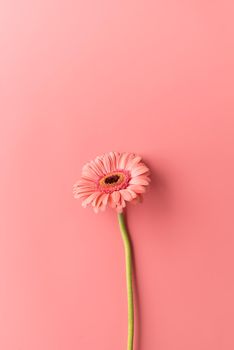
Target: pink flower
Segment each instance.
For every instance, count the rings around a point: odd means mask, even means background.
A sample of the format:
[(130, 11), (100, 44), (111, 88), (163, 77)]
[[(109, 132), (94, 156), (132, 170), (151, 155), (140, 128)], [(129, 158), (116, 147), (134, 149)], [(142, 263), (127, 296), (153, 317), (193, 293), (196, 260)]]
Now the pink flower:
[(81, 180), (76, 183), (73, 187), (73, 193), (75, 198), (82, 198), (82, 207), (92, 206), (95, 212), (101, 210), (105, 210), (107, 206), (114, 208), (119, 212), (122, 212), (127, 202), (137, 202), (141, 201), (141, 196), (145, 191), (150, 182), (148, 167), (141, 161), (141, 157), (131, 153), (126, 153), (110, 152), (97, 157), (92, 161), (84, 165), (82, 171)]

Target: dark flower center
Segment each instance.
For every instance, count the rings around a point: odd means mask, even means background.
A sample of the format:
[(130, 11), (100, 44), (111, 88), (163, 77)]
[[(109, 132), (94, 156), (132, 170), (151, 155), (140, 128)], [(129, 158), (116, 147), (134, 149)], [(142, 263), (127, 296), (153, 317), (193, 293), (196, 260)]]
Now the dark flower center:
[(120, 177), (119, 175), (112, 175), (108, 177), (105, 179), (105, 184), (112, 184), (118, 182), (118, 181)]

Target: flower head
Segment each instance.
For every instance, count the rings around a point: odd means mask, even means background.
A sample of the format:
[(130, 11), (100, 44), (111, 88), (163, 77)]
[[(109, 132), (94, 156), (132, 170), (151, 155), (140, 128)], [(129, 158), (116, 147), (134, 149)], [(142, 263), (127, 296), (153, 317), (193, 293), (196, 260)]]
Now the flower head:
[(126, 202), (137, 202), (141, 201), (142, 196), (150, 182), (148, 167), (141, 161), (141, 157), (131, 153), (126, 153), (110, 152), (97, 157), (83, 166), (81, 178), (73, 187), (73, 193), (75, 198), (82, 198), (82, 207), (92, 206), (95, 212), (101, 210), (105, 210), (107, 206), (114, 208), (120, 213), (126, 205)]

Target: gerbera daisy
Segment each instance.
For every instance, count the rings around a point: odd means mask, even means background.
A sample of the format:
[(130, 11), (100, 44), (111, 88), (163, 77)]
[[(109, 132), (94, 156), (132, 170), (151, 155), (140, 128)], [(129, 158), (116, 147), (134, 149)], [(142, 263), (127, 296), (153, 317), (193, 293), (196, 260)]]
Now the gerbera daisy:
[(114, 208), (120, 213), (121, 213), (126, 205), (126, 202), (134, 201), (135, 202), (141, 201), (142, 197), (141, 196), (145, 191), (150, 182), (148, 167), (141, 161), (141, 157), (137, 156), (133, 153), (126, 153), (110, 152), (97, 157), (83, 166), (81, 178), (73, 187), (73, 193), (75, 198), (82, 198), (82, 207), (92, 206), (95, 212), (101, 210), (105, 210), (107, 206)]
[(126, 264), (127, 297), (128, 303), (128, 337), (127, 350), (133, 350), (134, 336), (134, 310), (132, 280), (132, 253), (130, 240), (127, 229), (123, 212), (123, 208), (126, 206), (126, 202), (137, 202), (141, 201), (141, 196), (145, 191), (150, 182), (148, 167), (141, 161), (141, 157), (131, 153), (126, 153), (110, 152), (97, 157), (83, 166), (81, 178), (73, 187), (74, 198), (82, 198), (82, 207), (92, 206), (96, 213), (100, 210), (104, 210), (109, 206), (116, 209), (118, 213), (118, 219), (125, 250)]

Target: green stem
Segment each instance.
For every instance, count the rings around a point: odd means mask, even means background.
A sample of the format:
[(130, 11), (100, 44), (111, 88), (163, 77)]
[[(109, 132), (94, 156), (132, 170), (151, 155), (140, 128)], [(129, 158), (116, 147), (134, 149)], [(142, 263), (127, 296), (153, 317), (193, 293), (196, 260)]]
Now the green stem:
[(118, 214), (118, 219), (121, 233), (124, 245), (125, 252), (126, 270), (127, 293), (128, 303), (128, 343), (127, 350), (133, 350), (134, 325), (134, 309), (133, 298), (132, 277), (132, 258), (131, 245), (129, 237), (127, 230), (125, 221), (123, 213), (119, 213), (121, 214)]

